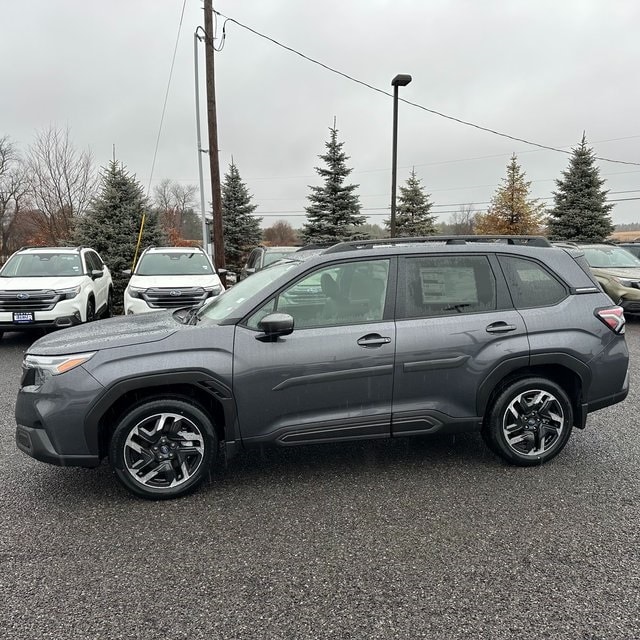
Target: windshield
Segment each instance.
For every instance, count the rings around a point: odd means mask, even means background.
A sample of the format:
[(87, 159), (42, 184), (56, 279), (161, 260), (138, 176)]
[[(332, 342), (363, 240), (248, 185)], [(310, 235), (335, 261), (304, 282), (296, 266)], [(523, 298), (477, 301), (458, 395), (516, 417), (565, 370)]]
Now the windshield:
[(194, 275), (209, 275), (213, 273), (212, 267), (207, 258), (202, 252), (181, 253), (174, 252), (160, 253), (161, 252), (147, 253), (141, 258), (135, 271), (135, 275), (144, 276)]
[(295, 249), (284, 251), (286, 250), (278, 251), (272, 251), (268, 250), (265, 254), (264, 259), (264, 266), (270, 265), (284, 258), (289, 257), (291, 253), (295, 251)]
[(612, 247), (592, 248), (584, 247), (584, 253), (587, 261), (590, 267), (597, 268), (640, 268), (640, 260), (624, 249), (617, 247)]
[(0, 277), (10, 278), (25, 277), (76, 277), (83, 274), (83, 270), (79, 255), (75, 253), (62, 253), (44, 252), (42, 253), (23, 253), (12, 256), (0, 271)]
[(300, 261), (293, 261), (282, 262), (260, 271), (230, 288), (204, 306), (198, 313), (198, 318), (217, 323), (233, 316), (239, 306), (257, 294), (267, 285), (300, 263)]

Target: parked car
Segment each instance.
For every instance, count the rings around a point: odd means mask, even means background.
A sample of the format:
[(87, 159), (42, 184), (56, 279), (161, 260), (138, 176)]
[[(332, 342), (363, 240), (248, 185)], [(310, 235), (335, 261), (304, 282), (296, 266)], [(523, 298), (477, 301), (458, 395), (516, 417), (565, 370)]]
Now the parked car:
[(632, 253), (635, 257), (640, 258), (640, 242), (626, 242), (622, 243), (619, 243), (616, 245)]
[(208, 255), (200, 247), (149, 247), (142, 253), (124, 293), (124, 304), (125, 314), (136, 314), (188, 306), (195, 306), (221, 294), (224, 288)]
[(96, 251), (83, 247), (26, 247), (15, 252), (0, 270), (0, 338), (4, 331), (24, 331), (36, 329), (59, 329), (94, 320), (98, 317), (111, 315), (113, 299), (113, 288), (111, 274)]
[(588, 264), (598, 282), (613, 301), (621, 306), (627, 314), (640, 314), (640, 259), (636, 257), (627, 250), (619, 245), (599, 244), (584, 244), (579, 247), (583, 251)]
[[(283, 446), (362, 439), (480, 431), (491, 450), (508, 462), (522, 467), (548, 462), (563, 449), (574, 427), (585, 428), (588, 413), (624, 400), (628, 392), (628, 357), (623, 310), (609, 300), (592, 277), (581, 253), (553, 247), (542, 237), (467, 237), (345, 242), (303, 261), (293, 255), (241, 282), (198, 309), (116, 318), (104, 322), (100, 332), (78, 328), (39, 339), (27, 351), (16, 407), (17, 446), (32, 457), (55, 464), (94, 467), (107, 455), (119, 481), (130, 491), (145, 498), (171, 498), (191, 491), (208, 476), (221, 450), (228, 459), (241, 448), (270, 443)], [(310, 284), (313, 296), (296, 295)]]
[(300, 247), (287, 246), (271, 247), (260, 246), (253, 249), (250, 254), (245, 265), (240, 272), (238, 280), (242, 280), (262, 269), (284, 258), (288, 257), (290, 253), (297, 251)]

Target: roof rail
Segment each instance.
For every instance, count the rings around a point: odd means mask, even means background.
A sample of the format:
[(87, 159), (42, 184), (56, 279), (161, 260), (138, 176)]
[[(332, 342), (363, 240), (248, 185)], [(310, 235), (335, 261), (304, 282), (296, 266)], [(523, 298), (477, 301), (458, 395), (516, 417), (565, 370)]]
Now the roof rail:
[(364, 249), (385, 246), (406, 245), (428, 243), (441, 243), (452, 245), (487, 242), (543, 247), (551, 247), (549, 240), (543, 236), (515, 235), (463, 235), (441, 236), (436, 235), (432, 236), (391, 238), (371, 240), (349, 241), (336, 244), (327, 249), (324, 253), (335, 253), (359, 249)]

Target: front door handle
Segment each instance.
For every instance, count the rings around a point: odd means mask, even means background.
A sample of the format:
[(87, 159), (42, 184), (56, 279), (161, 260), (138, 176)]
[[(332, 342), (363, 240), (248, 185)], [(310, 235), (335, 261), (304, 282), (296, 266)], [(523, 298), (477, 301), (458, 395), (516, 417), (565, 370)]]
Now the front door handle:
[(518, 328), (514, 325), (508, 324), (502, 321), (501, 321), (490, 324), (486, 327), (486, 331), (490, 333), (504, 333), (513, 331)]
[(391, 343), (391, 337), (384, 337), (377, 334), (368, 334), (358, 339), (357, 344), (361, 346), (366, 348), (375, 347), (379, 347), (385, 344)]

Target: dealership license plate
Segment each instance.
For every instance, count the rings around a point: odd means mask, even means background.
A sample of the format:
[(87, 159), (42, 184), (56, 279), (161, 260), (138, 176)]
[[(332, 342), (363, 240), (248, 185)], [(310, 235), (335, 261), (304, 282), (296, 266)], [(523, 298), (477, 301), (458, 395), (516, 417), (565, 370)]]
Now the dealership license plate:
[(13, 322), (17, 324), (21, 324), (30, 323), (34, 322), (34, 316), (33, 312), (13, 312)]

